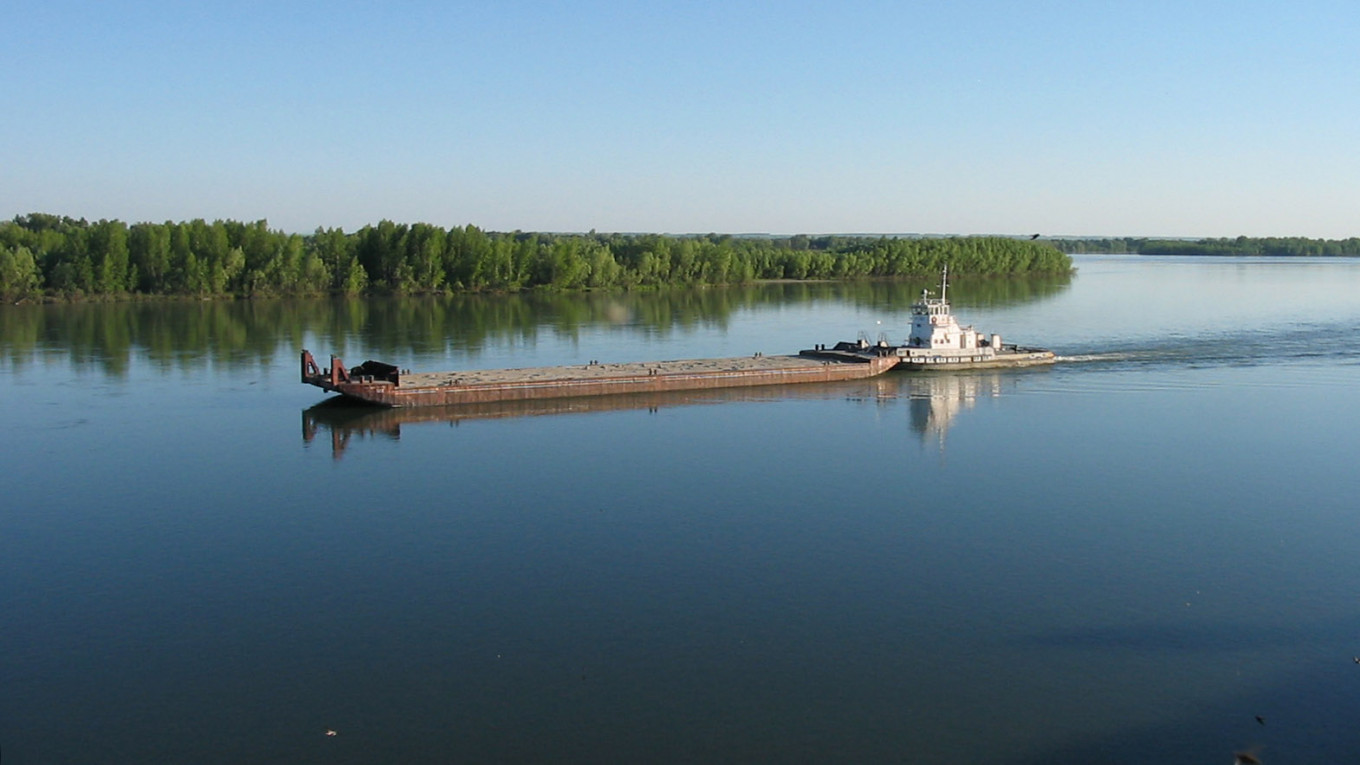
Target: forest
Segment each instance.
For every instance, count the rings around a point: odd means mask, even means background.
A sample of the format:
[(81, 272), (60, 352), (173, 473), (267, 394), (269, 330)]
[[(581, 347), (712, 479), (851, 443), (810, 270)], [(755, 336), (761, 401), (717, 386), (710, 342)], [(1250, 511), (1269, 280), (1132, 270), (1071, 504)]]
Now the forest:
[(25, 299), (126, 299), (141, 296), (247, 297), (310, 295), (424, 294), (642, 288), (668, 286), (735, 284), (778, 279), (801, 280), (908, 276), (935, 273), (946, 263), (956, 275), (1057, 274), (1071, 271), (1071, 258), (1046, 243), (1000, 237), (904, 238), (837, 236), (766, 236), (489, 232), (470, 225), (448, 229), (424, 223), (401, 224), (385, 220), (350, 233), (336, 228), (318, 228), (310, 236), (270, 229), (265, 220), (248, 223), (226, 220), (127, 224), (113, 219), (94, 222), (35, 212), (0, 223), (0, 296), (10, 302)]
[(1169, 255), (1297, 257), (1306, 256), (1360, 256), (1360, 237), (1341, 240), (1314, 239), (1299, 237), (1283, 237), (1255, 238), (1241, 236), (1234, 238), (1221, 238), (1190, 240), (1127, 237), (1096, 239), (1073, 239), (1057, 238), (1050, 240), (1051, 244), (1065, 253)]

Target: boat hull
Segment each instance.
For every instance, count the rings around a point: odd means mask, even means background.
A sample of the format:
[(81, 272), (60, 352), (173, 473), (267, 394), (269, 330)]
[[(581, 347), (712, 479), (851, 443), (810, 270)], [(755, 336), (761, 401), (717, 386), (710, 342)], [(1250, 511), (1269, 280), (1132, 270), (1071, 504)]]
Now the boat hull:
[(945, 352), (922, 352), (912, 349), (909, 355), (900, 356), (897, 369), (905, 371), (916, 371), (1005, 368), (1047, 365), (1056, 363), (1056, 354), (1051, 350), (1031, 348), (1008, 348), (999, 352), (983, 353), (965, 351)]

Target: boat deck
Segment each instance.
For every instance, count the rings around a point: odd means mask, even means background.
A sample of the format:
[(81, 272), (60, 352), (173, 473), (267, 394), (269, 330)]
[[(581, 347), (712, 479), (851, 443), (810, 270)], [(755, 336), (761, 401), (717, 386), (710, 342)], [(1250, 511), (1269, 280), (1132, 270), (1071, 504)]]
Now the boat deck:
[(762, 356), (619, 363), (592, 363), (584, 365), (506, 369), (453, 371), (401, 374), (398, 387), (402, 389), (474, 385), (495, 385), (538, 382), (597, 380), (612, 378), (702, 374), (706, 376), (725, 373), (749, 374), (755, 372), (775, 372), (822, 368), (837, 361), (791, 355)]
[(800, 355), (785, 355), (622, 363), (589, 363), (569, 366), (417, 373), (404, 372), (393, 365), (370, 361), (348, 370), (333, 356), (329, 368), (322, 369), (306, 349), (301, 356), (302, 381), (355, 399), (385, 406), (429, 406), (628, 393), (673, 391), (793, 383), (830, 382), (871, 377), (889, 370), (900, 361), (895, 355), (868, 353), (857, 354), (806, 352)]

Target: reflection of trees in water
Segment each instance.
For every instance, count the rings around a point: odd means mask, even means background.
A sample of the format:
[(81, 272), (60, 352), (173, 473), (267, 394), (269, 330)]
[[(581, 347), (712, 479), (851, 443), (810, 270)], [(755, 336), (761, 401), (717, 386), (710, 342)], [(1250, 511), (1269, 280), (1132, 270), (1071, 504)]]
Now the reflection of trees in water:
[[(112, 376), (124, 376), (133, 357), (145, 358), (160, 370), (197, 367), (207, 360), (227, 368), (272, 364), (278, 353), (294, 354), (308, 340), (324, 351), (345, 355), (357, 345), (377, 355), (405, 356), (477, 351), (492, 344), (534, 343), (543, 330), (565, 339), (611, 327), (665, 337), (674, 332), (707, 327), (725, 329), (735, 312), (770, 306), (833, 304), (905, 309), (923, 289), (939, 286), (922, 280), (766, 283), (728, 287), (601, 293), (537, 293), (353, 299), (127, 302), (0, 306), (0, 359), (15, 367), (31, 362), (38, 354), (61, 354), (81, 365), (91, 365)], [(1067, 288), (1070, 277), (1060, 276), (959, 280), (951, 285), (950, 298), (959, 306), (1004, 306), (1045, 299)]]
[(293, 328), (303, 326), (303, 303), (158, 301), (141, 303), (97, 303), (29, 305), (0, 309), (0, 361), (17, 367), (54, 354), (68, 358), (78, 366), (96, 368), (108, 376), (123, 377), (134, 358), (142, 358), (161, 371), (198, 368), (206, 361), (229, 367), (270, 365), (281, 343), (287, 341)]

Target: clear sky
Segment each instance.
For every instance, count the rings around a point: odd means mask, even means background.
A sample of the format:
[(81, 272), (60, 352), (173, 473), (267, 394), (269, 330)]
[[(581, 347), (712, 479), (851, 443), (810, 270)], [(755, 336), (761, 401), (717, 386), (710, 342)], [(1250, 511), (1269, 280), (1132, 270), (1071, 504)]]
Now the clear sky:
[(451, 226), (472, 223), (491, 230), (827, 233), (833, 232), (1175, 236), (1360, 236), (1360, 8), (1356, 0), (1082, 1), (964, 0), (960, 2), (541, 1), (427, 2), (248, 2), (8, 0), (0, 29), (0, 218), (32, 212), (135, 221), (266, 218), (274, 228), (306, 233), (321, 225), (353, 229), (384, 219)]

